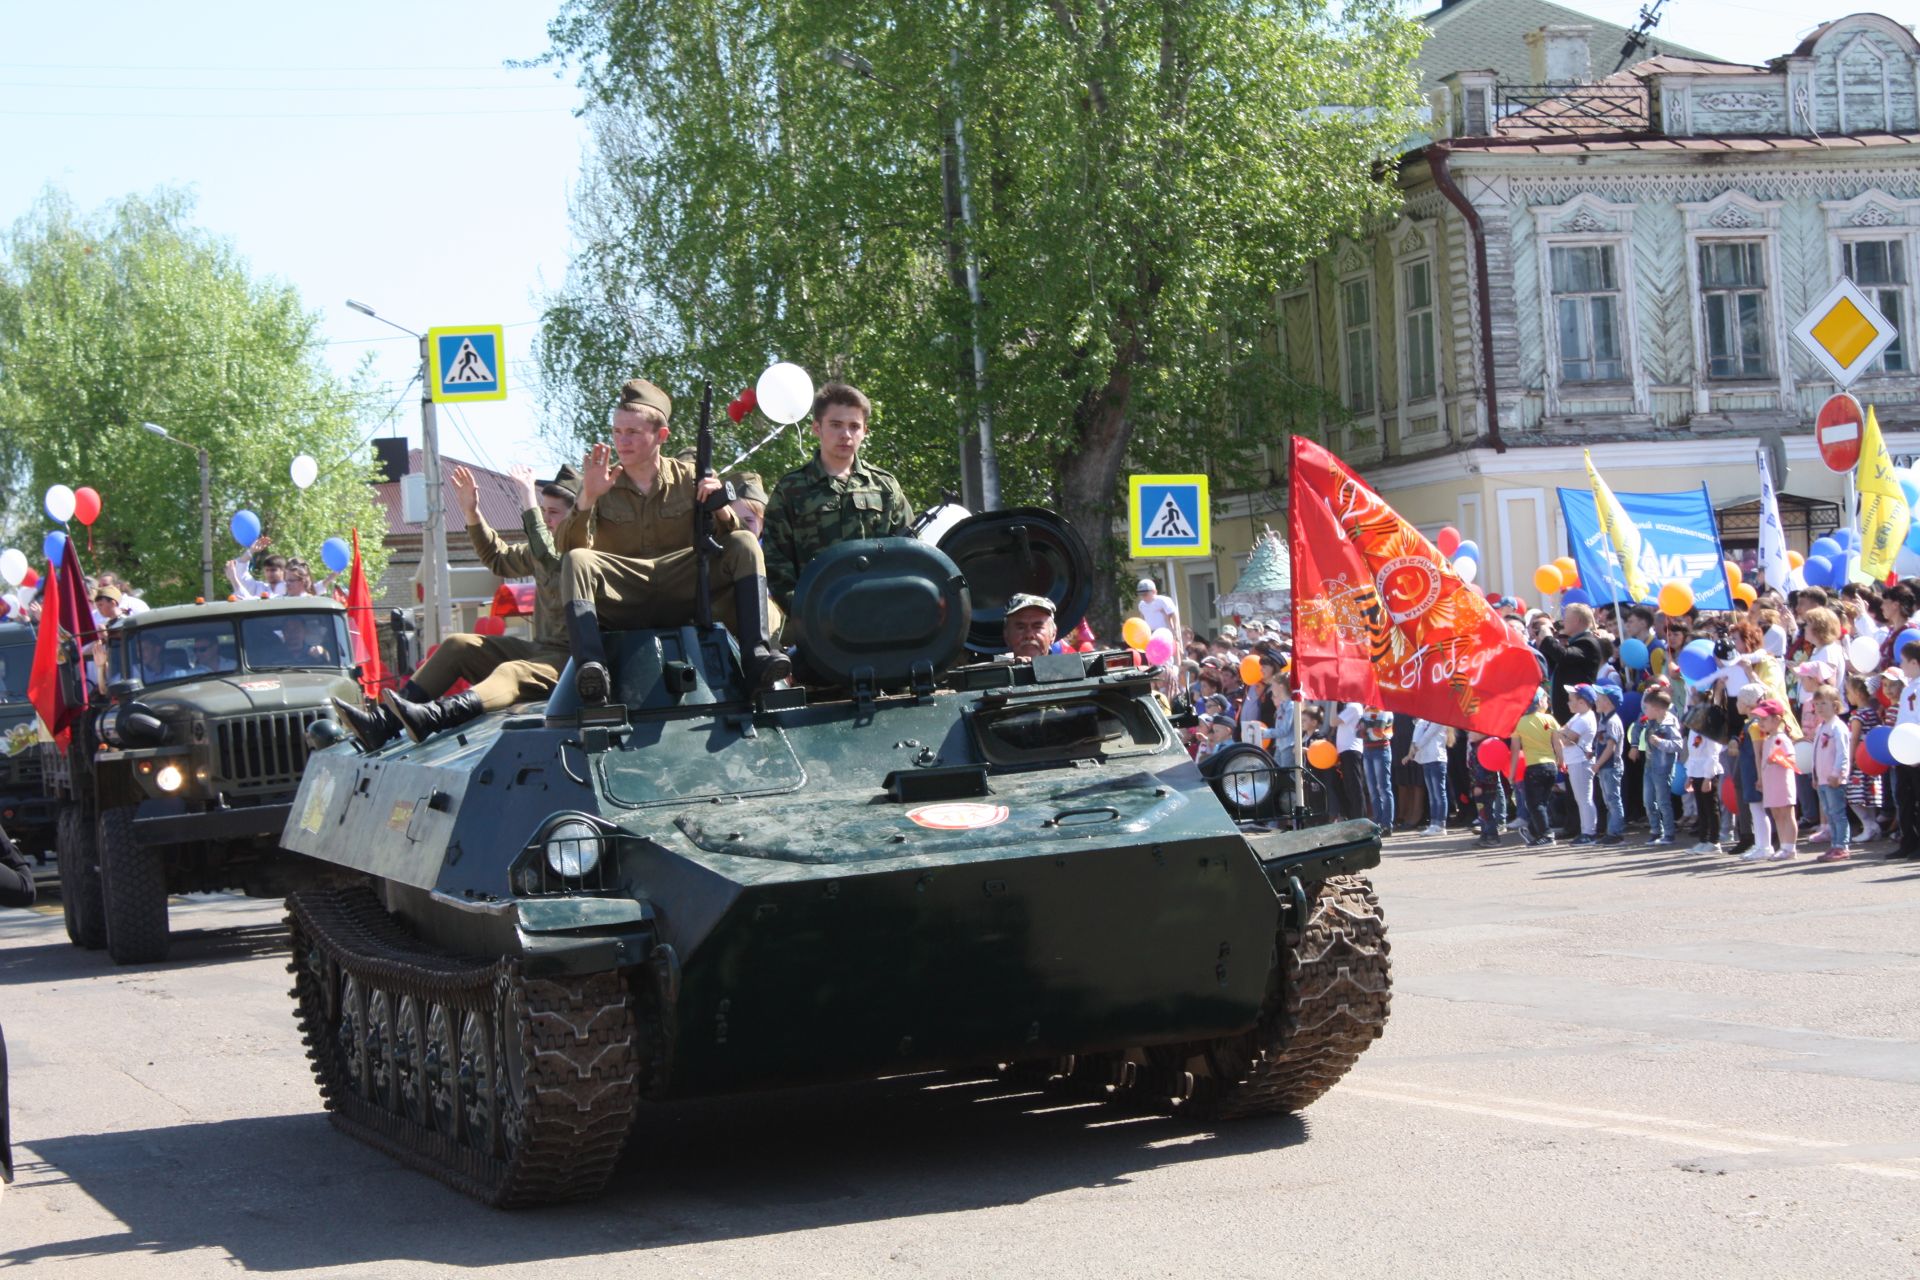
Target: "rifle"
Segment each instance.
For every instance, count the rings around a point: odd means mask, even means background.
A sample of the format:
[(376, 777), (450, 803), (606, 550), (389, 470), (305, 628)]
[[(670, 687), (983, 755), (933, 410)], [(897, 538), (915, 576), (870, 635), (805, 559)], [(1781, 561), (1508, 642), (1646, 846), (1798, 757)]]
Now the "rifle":
[[(713, 535), (714, 511), (700, 500), (693, 504), (693, 545), (696, 555), (695, 623), (701, 630), (712, 629), (713, 621), (710, 594), (710, 557), (723, 549)], [(712, 472), (713, 441), (711, 427), (712, 385), (709, 379), (704, 383), (696, 446), (696, 484)], [(724, 501), (725, 492), (718, 496)]]

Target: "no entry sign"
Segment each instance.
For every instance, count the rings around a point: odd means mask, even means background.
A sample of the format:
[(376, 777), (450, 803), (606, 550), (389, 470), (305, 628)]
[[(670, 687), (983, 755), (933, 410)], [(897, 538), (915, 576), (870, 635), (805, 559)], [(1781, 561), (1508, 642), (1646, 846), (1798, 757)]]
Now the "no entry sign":
[(1823, 404), (1816, 418), (1815, 431), (1817, 445), (1823, 461), (1828, 468), (1837, 473), (1847, 473), (1854, 470), (1860, 458), (1864, 416), (1860, 403), (1854, 396), (1843, 392), (1833, 395)]

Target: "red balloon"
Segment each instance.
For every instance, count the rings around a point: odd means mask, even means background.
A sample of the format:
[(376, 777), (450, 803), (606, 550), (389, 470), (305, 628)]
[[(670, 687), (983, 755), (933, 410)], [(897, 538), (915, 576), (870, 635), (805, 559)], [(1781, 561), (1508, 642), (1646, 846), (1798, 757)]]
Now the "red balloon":
[(1096, 651), (1096, 646), (1094, 642), (1090, 640), (1080, 644), (1076, 651), (1080, 653), (1092, 653)]
[(745, 405), (737, 399), (727, 404), (726, 411), (733, 422), (737, 424), (741, 422), (748, 411)]
[(90, 527), (98, 517), (102, 508), (102, 499), (96, 490), (90, 487), (82, 487), (75, 490), (75, 518), (82, 524)]
[(1866, 743), (1862, 742), (1856, 750), (1855, 763), (1861, 772), (1871, 777), (1878, 777), (1888, 772), (1889, 766), (1875, 759), (1868, 750)]
[(39, 576), (36, 571), (30, 568), (24, 575), (20, 584), (23, 587), (36, 587), (39, 581)]
[(1451, 525), (1442, 527), (1436, 536), (1436, 546), (1443, 555), (1451, 558), (1458, 548), (1462, 540), (1459, 531)]
[(1477, 755), (1480, 765), (1493, 773), (1503, 773), (1510, 764), (1512, 755), (1510, 747), (1506, 741), (1495, 738), (1486, 738), (1478, 746)]
[(1738, 795), (1733, 775), (1724, 775), (1721, 793), (1721, 799), (1726, 810), (1730, 812), (1737, 812), (1739, 806)]

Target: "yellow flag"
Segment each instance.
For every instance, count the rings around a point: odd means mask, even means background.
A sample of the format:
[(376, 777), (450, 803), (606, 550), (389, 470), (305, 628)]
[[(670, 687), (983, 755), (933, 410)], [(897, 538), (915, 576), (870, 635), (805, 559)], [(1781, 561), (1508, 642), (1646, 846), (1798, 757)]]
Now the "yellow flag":
[(1893, 569), (1894, 560), (1910, 527), (1911, 513), (1887, 452), (1874, 409), (1868, 406), (1856, 479), (1861, 505), (1861, 537), (1860, 570), (1871, 581), (1883, 581)]
[(1641, 539), (1638, 531), (1593, 465), (1589, 452), (1583, 453), (1600, 524), (1622, 566), (1623, 584), (1632, 602), (1646, 602), (1652, 598), (1640, 568)]

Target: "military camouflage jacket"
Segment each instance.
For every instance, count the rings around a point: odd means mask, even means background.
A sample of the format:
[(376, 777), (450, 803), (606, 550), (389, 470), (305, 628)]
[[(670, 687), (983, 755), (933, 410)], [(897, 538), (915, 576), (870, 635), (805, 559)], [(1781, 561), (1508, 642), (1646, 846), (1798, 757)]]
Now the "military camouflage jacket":
[(915, 514), (898, 482), (889, 472), (871, 465), (858, 456), (847, 478), (829, 477), (817, 451), (812, 461), (780, 478), (773, 487), (767, 504), (763, 542), (770, 595), (790, 613), (795, 584), (808, 562), (822, 550), (839, 542), (905, 534)]
[(522, 530), (528, 540), (524, 543), (509, 543), (480, 516), (466, 526), (477, 555), (492, 573), (504, 579), (532, 577), (536, 585), (536, 603), (533, 624), (533, 640), (539, 644), (567, 645), (567, 635), (557, 574), (560, 558), (540, 510), (532, 509), (522, 511)]

